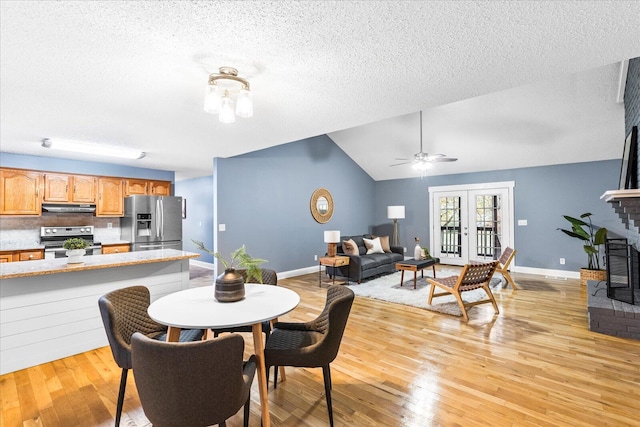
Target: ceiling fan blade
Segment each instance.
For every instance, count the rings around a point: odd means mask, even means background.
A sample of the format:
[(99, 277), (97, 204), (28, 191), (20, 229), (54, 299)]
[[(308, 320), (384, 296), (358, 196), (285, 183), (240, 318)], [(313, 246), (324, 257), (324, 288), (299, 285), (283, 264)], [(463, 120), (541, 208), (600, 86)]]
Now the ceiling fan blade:
[(431, 162), (453, 162), (458, 160), (457, 158), (441, 157), (437, 157), (429, 160)]
[(412, 159), (404, 158), (395, 158), (395, 160), (397, 160), (408, 161)]
[(413, 162), (411, 161), (407, 161), (405, 162), (394, 164), (388, 165), (391, 167), (396, 166), (408, 164)]

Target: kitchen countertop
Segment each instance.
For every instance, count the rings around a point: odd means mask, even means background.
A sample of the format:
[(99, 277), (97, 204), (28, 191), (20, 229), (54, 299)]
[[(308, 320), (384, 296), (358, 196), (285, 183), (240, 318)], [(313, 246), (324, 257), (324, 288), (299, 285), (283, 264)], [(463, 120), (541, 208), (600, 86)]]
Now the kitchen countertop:
[(201, 254), (171, 249), (130, 252), (114, 254), (103, 254), (83, 257), (83, 263), (77, 264), (67, 264), (67, 258), (61, 258), (18, 262), (0, 263), (0, 279), (7, 279), (61, 273), (69, 273), (79, 271), (119, 267), (131, 265), (169, 261), (192, 258), (197, 258)]
[(7, 241), (0, 242), (0, 252), (9, 251), (34, 250), (39, 250), (44, 249), (44, 245), (38, 242), (30, 241), (11, 240)]

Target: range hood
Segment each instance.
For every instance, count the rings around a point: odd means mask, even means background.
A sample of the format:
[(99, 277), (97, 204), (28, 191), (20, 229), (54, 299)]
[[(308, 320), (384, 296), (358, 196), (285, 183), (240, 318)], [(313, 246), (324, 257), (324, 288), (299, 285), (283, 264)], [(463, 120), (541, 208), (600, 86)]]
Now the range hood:
[(54, 213), (94, 213), (97, 207), (93, 204), (43, 204), (41, 210)]

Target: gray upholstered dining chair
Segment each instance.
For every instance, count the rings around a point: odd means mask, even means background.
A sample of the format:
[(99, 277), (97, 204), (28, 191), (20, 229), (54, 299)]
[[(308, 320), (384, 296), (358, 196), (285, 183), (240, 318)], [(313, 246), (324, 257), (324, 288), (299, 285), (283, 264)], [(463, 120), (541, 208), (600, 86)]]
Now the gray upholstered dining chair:
[(170, 426), (206, 426), (217, 424), (225, 427), (226, 421), (244, 406), (244, 426), (248, 427), (251, 385), (256, 371), (255, 355), (251, 356), (247, 363), (243, 362), (244, 340), (240, 334), (229, 334), (216, 339), (185, 343), (163, 342), (151, 339), (139, 333), (135, 333), (132, 338), (132, 364), (141, 405), (147, 417), (155, 427)]
[(307, 367), (322, 367), (325, 389), (325, 393), (330, 424), (333, 427), (333, 411), (332, 413), (330, 363), (336, 358), (354, 298), (354, 294), (352, 290), (341, 285), (329, 285), (327, 289), (327, 295), (325, 307), (319, 316), (314, 320), (304, 323), (295, 323), (277, 322), (265, 347), (264, 354), (267, 371), (272, 366), (276, 367), (274, 375), (274, 388), (277, 387), (278, 366)]
[[(261, 284), (277, 286), (278, 279), (276, 271), (271, 269), (261, 269)], [(251, 324), (246, 326), (242, 326), (230, 328), (213, 330), (215, 337), (224, 332), (252, 332), (252, 328)], [(271, 324), (268, 320), (262, 323), (262, 330), (265, 335), (265, 342), (269, 339), (271, 328)], [(237, 269), (236, 271), (244, 278), (245, 282), (247, 281), (247, 269)]]
[[(145, 286), (132, 286), (109, 292), (99, 298), (98, 304), (105, 330), (115, 362), (122, 370), (116, 412), (115, 425), (119, 427), (123, 404), (128, 372), (132, 368), (131, 357), (131, 338), (134, 333), (138, 332), (157, 340), (166, 340), (167, 326), (159, 324), (151, 319), (147, 312), (150, 302), (150, 292)], [(182, 330), (180, 336), (180, 341), (196, 341), (202, 339), (203, 331), (199, 330)]]

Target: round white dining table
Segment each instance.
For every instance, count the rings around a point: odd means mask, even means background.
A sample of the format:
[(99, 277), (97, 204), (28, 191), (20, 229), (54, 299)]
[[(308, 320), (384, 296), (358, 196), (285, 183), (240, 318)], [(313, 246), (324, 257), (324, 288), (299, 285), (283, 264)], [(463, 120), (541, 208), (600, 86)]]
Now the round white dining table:
[(264, 345), (262, 337), (262, 322), (272, 320), (292, 310), (299, 304), (300, 298), (297, 293), (287, 288), (269, 285), (247, 283), (245, 287), (245, 298), (235, 302), (218, 302), (214, 297), (214, 286), (208, 286), (188, 289), (167, 295), (151, 303), (148, 309), (149, 316), (157, 322), (168, 326), (167, 341), (178, 341), (180, 329), (220, 329), (239, 326), (252, 325), (254, 348), (257, 361), (258, 381), (260, 395), (262, 419), (262, 426), (270, 427), (270, 419), (268, 407), (266, 370), (264, 362)]

